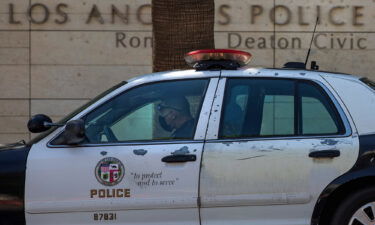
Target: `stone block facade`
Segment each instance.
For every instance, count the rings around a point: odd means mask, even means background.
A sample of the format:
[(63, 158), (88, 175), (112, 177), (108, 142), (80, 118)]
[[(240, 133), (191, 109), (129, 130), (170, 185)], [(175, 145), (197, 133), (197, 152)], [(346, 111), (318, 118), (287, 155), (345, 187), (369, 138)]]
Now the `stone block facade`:
[[(27, 132), (26, 123), (31, 114), (44, 113), (55, 119), (59, 119), (98, 94), (119, 82), (152, 71), (152, 48), (151, 1), (145, 0), (12, 0), (0, 0), (0, 144), (12, 142), (21, 139), (29, 140), (33, 136)], [(317, 61), (321, 69), (362, 75), (374, 79), (375, 33), (375, 5), (373, 0), (215, 0), (215, 40), (216, 48), (233, 48), (251, 52), (254, 56), (251, 65), (265, 67), (280, 67), (288, 61), (304, 61), (306, 56), (317, 16), (320, 20), (315, 37), (310, 59)]]

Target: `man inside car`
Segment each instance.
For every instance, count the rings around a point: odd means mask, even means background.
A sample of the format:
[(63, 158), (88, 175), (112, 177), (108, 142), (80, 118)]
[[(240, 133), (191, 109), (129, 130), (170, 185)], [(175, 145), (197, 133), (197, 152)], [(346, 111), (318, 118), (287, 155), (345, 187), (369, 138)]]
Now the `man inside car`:
[(172, 131), (171, 137), (178, 139), (191, 139), (193, 136), (194, 124), (194, 120), (190, 112), (190, 106), (187, 100), (184, 96), (174, 96), (176, 97), (165, 98), (158, 106), (158, 110), (160, 115), (159, 120), (160, 123), (163, 128), (168, 131)]

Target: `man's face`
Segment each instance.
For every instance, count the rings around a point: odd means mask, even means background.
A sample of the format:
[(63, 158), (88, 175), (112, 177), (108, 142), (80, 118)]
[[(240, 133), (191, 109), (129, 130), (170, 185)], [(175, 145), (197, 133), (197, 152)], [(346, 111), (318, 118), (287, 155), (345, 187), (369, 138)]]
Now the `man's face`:
[(169, 108), (165, 107), (167, 108), (162, 108), (160, 111), (160, 117), (161, 115), (164, 119), (167, 125), (171, 127), (172, 128), (176, 128), (175, 120), (177, 116), (178, 112), (175, 110), (171, 108)]

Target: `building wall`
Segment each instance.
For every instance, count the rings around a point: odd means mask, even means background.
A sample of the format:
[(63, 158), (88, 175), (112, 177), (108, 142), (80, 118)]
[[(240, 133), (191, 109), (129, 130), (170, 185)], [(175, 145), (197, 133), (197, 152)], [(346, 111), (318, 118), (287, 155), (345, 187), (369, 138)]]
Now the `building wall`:
[[(6, 143), (32, 137), (27, 131), (26, 124), (31, 114), (44, 113), (57, 120), (114, 84), (138, 75), (151, 72), (152, 54), (152, 33), (150, 0), (0, 0), (0, 143)], [(280, 67), (287, 61), (304, 61), (310, 42), (317, 14), (320, 18), (310, 58), (317, 61), (321, 69), (364, 75), (374, 79), (375, 2), (371, 0), (215, 0), (216, 7), (215, 30), (216, 48), (234, 48), (251, 52), (254, 56), (251, 66)]]

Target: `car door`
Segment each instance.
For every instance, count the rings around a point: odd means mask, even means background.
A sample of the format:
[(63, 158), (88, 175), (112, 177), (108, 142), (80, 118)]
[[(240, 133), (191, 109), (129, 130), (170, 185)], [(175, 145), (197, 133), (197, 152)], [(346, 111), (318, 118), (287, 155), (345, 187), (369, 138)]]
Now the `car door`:
[[(176, 80), (145, 84), (130, 88), (111, 98), (78, 117), (84, 120), (86, 131), (86, 140), (82, 144), (75, 146), (64, 145), (64, 131), (53, 137), (47, 137), (33, 146), (28, 157), (27, 167), (25, 201), (26, 221), (28, 225), (59, 224), (94, 224), (99, 223), (122, 224), (174, 224), (199, 225), (197, 201), (198, 197), (198, 179), (203, 142), (207, 126), (209, 112), (218, 78), (208, 79)], [(163, 122), (158, 107), (167, 99), (177, 97), (186, 99), (184, 110), (190, 113), (192, 128), (183, 138), (173, 136), (174, 131)], [(176, 109), (181, 109), (181, 103), (177, 103)]]
[(358, 153), (358, 137), (354, 134), (343, 110), (330, 92), (318, 81), (257, 76), (244, 78), (222, 78), (219, 83), (208, 131), (208, 140), (204, 147), (200, 184), (202, 225), (228, 224), (283, 225), (309, 225), (315, 204), (320, 194), (329, 183), (350, 169), (355, 163)]

